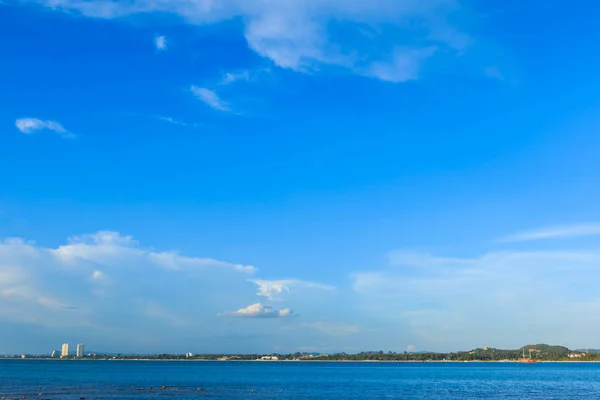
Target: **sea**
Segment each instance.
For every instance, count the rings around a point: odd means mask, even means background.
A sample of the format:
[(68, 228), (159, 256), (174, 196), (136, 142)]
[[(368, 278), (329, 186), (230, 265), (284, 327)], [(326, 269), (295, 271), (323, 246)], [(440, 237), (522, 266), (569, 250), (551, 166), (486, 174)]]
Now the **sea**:
[(138, 361), (26, 360), (0, 360), (0, 399), (10, 400), (17, 399), (118, 399), (122, 400), (169, 399), (227, 399), (231, 400), (298, 399), (502, 399), (600, 399), (600, 363), (549, 363), (521, 364), (510, 362), (453, 363), (317, 362)]

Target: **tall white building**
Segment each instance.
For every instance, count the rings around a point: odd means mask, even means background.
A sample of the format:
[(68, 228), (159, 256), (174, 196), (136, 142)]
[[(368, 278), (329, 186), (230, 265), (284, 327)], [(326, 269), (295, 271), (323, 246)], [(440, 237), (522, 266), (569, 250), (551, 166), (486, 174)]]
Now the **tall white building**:
[(82, 344), (78, 344), (76, 350), (76, 354), (78, 358), (79, 358), (83, 357), (84, 351), (84, 345)]
[(69, 354), (69, 345), (68, 343), (64, 343), (62, 346), (61, 355), (61, 357), (67, 357)]

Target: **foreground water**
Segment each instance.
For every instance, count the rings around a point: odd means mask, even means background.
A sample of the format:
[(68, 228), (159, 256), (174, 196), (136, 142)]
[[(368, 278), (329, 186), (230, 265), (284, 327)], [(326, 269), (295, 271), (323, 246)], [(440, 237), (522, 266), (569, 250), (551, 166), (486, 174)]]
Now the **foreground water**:
[(541, 363), (528, 365), (513, 363), (372, 363), (278, 362), (169, 362), (147, 361), (64, 361), (0, 360), (0, 398), (57, 399), (130, 399), (135, 400), (158, 399), (251, 399), (255, 400), (272, 399), (477, 399), (483, 398), (563, 399), (600, 398), (600, 363)]

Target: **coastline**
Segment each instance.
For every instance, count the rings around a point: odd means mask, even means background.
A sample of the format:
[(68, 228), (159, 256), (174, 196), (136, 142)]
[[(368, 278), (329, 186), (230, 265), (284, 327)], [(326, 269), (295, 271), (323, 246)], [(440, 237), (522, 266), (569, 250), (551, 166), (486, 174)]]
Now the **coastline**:
[[(148, 362), (198, 362), (241, 363), (383, 363), (390, 364), (394, 363), (403, 364), (446, 364), (450, 363), (455, 364), (472, 363), (517, 364), (522, 364), (517, 360), (470, 360), (466, 361), (452, 360), (397, 360), (301, 360), (234, 360), (186, 359), (162, 359), (140, 358), (115, 359), (97, 358), (75, 358), (71, 359), (49, 358), (16, 358), (8, 357), (6, 358), (0, 357), (0, 360), (25, 361), (59, 361), (63, 362), (102, 361), (110, 362), (119, 361), (137, 362), (141, 361)], [(600, 360), (539, 360), (534, 364), (553, 363), (567, 363), (572, 364), (595, 363), (600, 363)]]

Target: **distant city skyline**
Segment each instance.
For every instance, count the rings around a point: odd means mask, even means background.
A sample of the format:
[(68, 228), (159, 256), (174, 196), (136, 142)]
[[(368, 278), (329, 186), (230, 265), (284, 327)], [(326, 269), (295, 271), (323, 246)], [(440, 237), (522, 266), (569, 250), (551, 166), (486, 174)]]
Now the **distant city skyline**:
[(476, 347), (517, 348), (524, 343), (559, 343), (570, 348), (599, 348), (600, 224), (600, 135), (600, 53), (595, 51), (600, 33), (600, 2), (429, 0), (224, 0), (220, 1), (74, 0), (0, 0), (0, 176), (0, 354), (46, 354), (70, 342), (70, 358), (78, 354), (75, 344), (84, 342), (87, 353), (263, 353), (393, 351), (455, 351)]
[[(276, 353), (264, 354), (258, 353), (250, 354), (246, 353), (196, 354), (189, 352), (182, 354), (173, 353), (149, 354), (129, 354), (125, 353), (111, 354), (89, 354), (90, 359), (111, 360), (127, 359), (132, 360), (164, 360), (168, 359), (187, 360), (240, 361), (300, 361), (304, 360), (357, 361), (361, 360), (384, 361), (484, 361), (519, 360), (519, 362), (532, 362), (536, 360), (555, 361), (564, 361), (568, 360), (597, 362), (600, 357), (600, 349), (570, 349), (561, 345), (551, 345), (539, 343), (525, 345), (518, 349), (503, 349), (487, 347), (465, 349), (455, 352), (405, 351), (400, 353), (385, 350), (371, 351), (349, 354), (344, 352), (331, 354), (315, 352)], [(23, 359), (32, 358), (45, 359), (44, 354), (22, 354), (10, 357)], [(77, 359), (83, 358), (83, 344), (77, 344)], [(55, 357), (53, 351), (51, 358)]]

